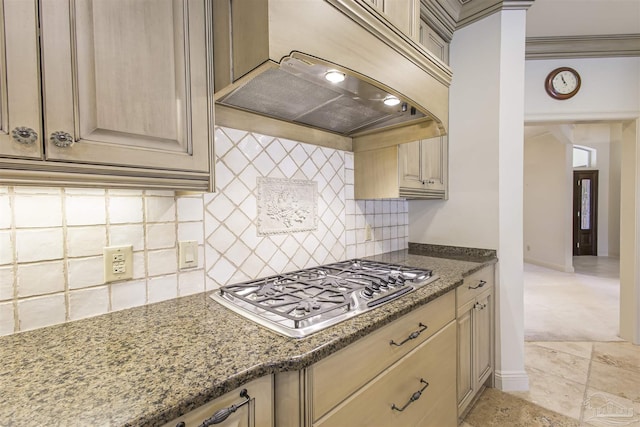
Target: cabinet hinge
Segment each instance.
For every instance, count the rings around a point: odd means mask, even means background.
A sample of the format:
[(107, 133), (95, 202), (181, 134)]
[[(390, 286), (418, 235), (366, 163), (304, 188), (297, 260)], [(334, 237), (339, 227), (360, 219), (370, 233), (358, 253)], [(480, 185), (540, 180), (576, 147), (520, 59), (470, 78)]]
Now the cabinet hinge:
[(576, 244), (577, 249), (578, 248), (580, 248), (580, 245), (578, 241)]

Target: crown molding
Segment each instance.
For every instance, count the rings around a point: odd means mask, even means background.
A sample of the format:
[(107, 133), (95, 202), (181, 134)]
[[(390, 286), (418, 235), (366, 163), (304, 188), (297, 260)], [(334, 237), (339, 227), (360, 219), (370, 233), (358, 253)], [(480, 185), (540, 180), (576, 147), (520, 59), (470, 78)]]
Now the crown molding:
[(458, 0), (434, 0), (436, 1), (421, 0), (420, 9), (421, 19), (425, 21), (440, 37), (448, 43), (451, 42), (456, 27), (456, 23), (460, 12), (461, 6)]
[(533, 4), (534, 0), (474, 0), (463, 4), (458, 22), (457, 23), (456, 29), (458, 29), (478, 21), (492, 14), (502, 10), (526, 10)]
[(620, 34), (618, 35), (578, 36), (546, 37), (530, 37), (526, 39), (526, 44), (525, 59), (585, 58), (626, 57), (635, 57), (640, 56), (640, 34)]

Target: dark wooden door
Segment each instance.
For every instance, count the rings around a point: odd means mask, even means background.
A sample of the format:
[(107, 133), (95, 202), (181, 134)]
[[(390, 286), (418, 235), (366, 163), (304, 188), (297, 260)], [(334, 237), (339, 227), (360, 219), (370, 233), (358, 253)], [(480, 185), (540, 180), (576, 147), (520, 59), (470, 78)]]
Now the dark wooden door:
[(597, 255), (597, 215), (598, 171), (574, 171), (573, 208), (573, 255)]

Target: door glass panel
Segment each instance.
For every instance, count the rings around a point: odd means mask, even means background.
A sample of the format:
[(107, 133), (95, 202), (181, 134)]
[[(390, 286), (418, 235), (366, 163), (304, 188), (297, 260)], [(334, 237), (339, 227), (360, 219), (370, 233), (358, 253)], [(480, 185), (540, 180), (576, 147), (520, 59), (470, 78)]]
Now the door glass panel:
[(590, 215), (591, 193), (591, 187), (590, 189), (591, 179), (581, 179), (581, 210), (580, 214), (581, 222), (581, 230), (590, 230)]

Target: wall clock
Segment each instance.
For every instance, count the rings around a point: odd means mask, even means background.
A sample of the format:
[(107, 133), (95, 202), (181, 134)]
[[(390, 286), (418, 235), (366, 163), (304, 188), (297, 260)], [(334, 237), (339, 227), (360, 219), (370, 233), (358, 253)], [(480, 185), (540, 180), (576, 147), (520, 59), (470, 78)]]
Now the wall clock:
[(574, 69), (567, 67), (560, 67), (550, 72), (545, 81), (545, 88), (547, 93), (554, 99), (563, 100), (573, 97), (579, 90), (581, 85), (581, 79), (579, 73)]

